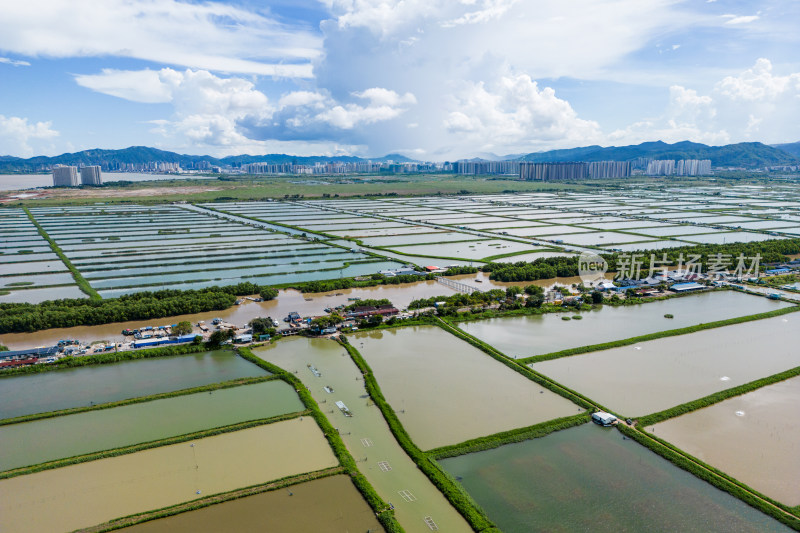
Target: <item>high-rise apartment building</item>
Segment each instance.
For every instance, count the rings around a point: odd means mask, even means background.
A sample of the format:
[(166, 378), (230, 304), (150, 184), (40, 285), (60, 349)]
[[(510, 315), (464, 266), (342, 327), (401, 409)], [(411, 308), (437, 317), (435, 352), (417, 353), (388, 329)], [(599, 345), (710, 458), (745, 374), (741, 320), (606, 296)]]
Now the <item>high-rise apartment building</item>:
[(60, 187), (79, 186), (78, 179), (77, 167), (73, 166), (57, 166), (52, 169), (53, 177), (53, 186)]
[(98, 186), (102, 184), (101, 167), (99, 166), (86, 166), (81, 168), (81, 185), (93, 185)]

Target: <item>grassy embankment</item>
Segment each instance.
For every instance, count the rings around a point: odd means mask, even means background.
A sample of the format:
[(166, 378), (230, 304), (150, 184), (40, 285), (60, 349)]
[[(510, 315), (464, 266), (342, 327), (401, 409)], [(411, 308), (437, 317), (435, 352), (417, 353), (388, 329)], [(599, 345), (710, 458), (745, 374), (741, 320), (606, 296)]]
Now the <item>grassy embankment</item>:
[(645, 427), (704, 408), (734, 397), (743, 395), (769, 385), (783, 381), (800, 375), (800, 366), (795, 368), (718, 392), (659, 412), (637, 418), (637, 427)]
[(239, 378), (233, 380), (179, 390), (132, 398), (117, 401), (39, 413), (34, 413), (11, 418), (0, 419), (0, 426), (15, 424), (50, 418), (118, 407), (134, 404), (205, 392), (209, 392), (246, 385), (250, 385), (280, 379), (272, 374), (267, 376)]
[(308, 410), (248, 421), (240, 423), (208, 429), (153, 441), (70, 457), (0, 472), (0, 479), (4, 479), (67, 466), (107, 458), (130, 454), (140, 451), (169, 445), (231, 432), (238, 431), (254, 427), (292, 419), (309, 414)]
[(24, 374), (38, 373), (85, 366), (108, 364), (124, 361), (182, 355), (207, 351), (220, 348), (210, 348), (204, 344), (193, 344), (188, 344), (136, 350), (129, 350), (117, 352), (107, 352), (91, 355), (77, 357), (67, 356), (52, 363), (31, 365), (8, 369), (0, 371), (0, 381), (3, 377)]
[(262, 484), (204, 497), (187, 502), (164, 508), (115, 519), (96, 526), (81, 529), (81, 533), (102, 533), (134, 525), (140, 523), (200, 509), (212, 505), (289, 487), (301, 483), (308, 482), (344, 473), (345, 469), (340, 466), (313, 472), (290, 476)]
[(354, 459), (345, 446), (338, 432), (331, 424), (322, 412), (308, 390), (297, 377), (281, 368), (254, 355), (250, 349), (245, 347), (240, 347), (237, 352), (245, 359), (253, 363), (292, 385), (309, 413), (316, 421), (344, 470), (350, 477), (354, 484), (374, 511), (381, 523), (388, 533), (403, 532), (402, 528), (395, 518), (393, 510), (382, 499), (359, 470)]
[[(108, 203), (125, 203), (148, 204), (178, 201), (202, 202), (225, 201), (239, 201), (294, 198), (320, 198), (338, 195), (342, 197), (371, 197), (422, 196), (444, 194), (487, 194), (513, 192), (536, 192), (583, 191), (589, 189), (585, 184), (571, 183), (534, 182), (483, 176), (423, 175), (405, 176), (314, 176), (315, 183), (302, 183), (302, 176), (273, 177), (257, 178), (253, 177), (209, 179), (163, 180), (117, 184), (89, 190), (85, 194), (81, 191), (51, 189), (49, 198), (19, 200), (6, 205), (12, 206), (27, 205), (45, 206), (58, 205), (80, 205), (93, 204), (101, 198)], [(322, 178), (329, 183), (321, 188), (318, 182)], [(188, 186), (195, 190), (179, 190)]]
[(69, 270), (73, 277), (78, 288), (93, 300), (100, 300), (101, 296), (92, 288), (88, 282), (71, 262), (56, 243), (47, 233), (35, 218), (27, 207), (22, 207), (31, 222), (37, 229), (40, 236), (48, 242), (52, 250)]
[(355, 347), (344, 341), (342, 344), (363, 375), (367, 392), (380, 410), (398, 443), (401, 447), (412, 460), (454, 507), (466, 520), (475, 531), (493, 531), (495, 527), (485, 513), (459, 485), (414, 444), (399, 420), (395, 412), (387, 402), (370, 368)]
[(781, 522), (791, 528), (800, 531), (800, 508), (789, 507), (766, 496), (724, 473), (692, 456), (684, 451), (653, 435), (645, 433), (642, 429), (637, 429), (621, 424), (616, 427), (625, 435), (681, 468), (701, 479), (726, 492)]
[(800, 311), (800, 306), (792, 306), (753, 315), (739, 317), (675, 329), (652, 333), (620, 340), (573, 348), (516, 360), (522, 364), (529, 364), (598, 351), (605, 350), (668, 337), (686, 334), (764, 319), (776, 317), (795, 312)]

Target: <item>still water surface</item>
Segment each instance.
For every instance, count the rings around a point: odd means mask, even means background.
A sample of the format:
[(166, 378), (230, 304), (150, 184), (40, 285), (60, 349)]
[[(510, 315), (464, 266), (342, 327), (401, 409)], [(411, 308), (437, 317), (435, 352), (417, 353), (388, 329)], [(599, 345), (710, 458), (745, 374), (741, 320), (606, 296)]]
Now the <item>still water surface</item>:
[(520, 375), (476, 348), (435, 326), (420, 326), (365, 332), (349, 338), (350, 342), (358, 349), (372, 369), (387, 400), (398, 414), (401, 422), (419, 447), (426, 450), (516, 428), (528, 426), (583, 411), (576, 405)]
[(707, 463), (720, 469), (759, 491), (790, 506), (800, 505), (800, 427), (797, 423), (797, 409), (800, 404), (800, 377), (795, 377), (658, 424), (647, 429)]
[(0, 426), (0, 471), (62, 458), (121, 447), (233, 424), (303, 410), (303, 406), (293, 389), (283, 381), (271, 381), (261, 383), (192, 394), (16, 424)]
[(457, 478), (493, 521), (506, 533), (541, 531), (639, 532), (643, 531), (746, 533), (790, 531), (787, 527), (675, 466), (631, 440), (624, 440), (616, 430), (587, 425), (554, 433), (545, 437), (441, 461), (442, 466)]
[[(423, 519), (430, 515), (441, 531), (471, 531), (470, 527), (405, 453), (396, 441), (382, 415), (367, 395), (361, 373), (343, 348), (332, 340), (292, 337), (266, 347), (253, 350), (256, 355), (293, 373), (307, 386), (334, 427), (338, 429), (346, 446), (357, 462), (359, 469), (382, 498), (395, 506), (396, 518), (408, 533), (430, 533)], [(352, 413), (352, 417), (345, 417), (334, 404), (342, 400)], [(408, 491), (415, 499), (411, 502), (402, 496), (401, 491)], [(312, 365), (321, 374), (318, 378), (307, 365)], [(326, 393), (324, 386), (332, 387), (334, 393)]]
[(792, 313), (783, 316), (723, 327), (606, 350), (532, 364), (532, 368), (581, 393), (602, 405), (628, 416), (639, 416), (656, 412), (726, 389), (738, 386), (800, 365), (800, 352), (794, 348), (800, 341), (800, 313)]
[(3, 533), (47, 533), (71, 531), (101, 523), (115, 518), (173, 505), (206, 496), (254, 485), (289, 476), (336, 466), (337, 461), (318, 426), (311, 417), (286, 421), (139, 452), (16, 477), (0, 481), (0, 513)]
[(370, 531), (376, 533), (384, 531), (371, 509), (347, 476), (337, 475), (223, 503), (122, 529), (119, 533), (185, 533), (233, 531), (240, 533), (259, 533), (271, 531), (285, 533), (341, 533)]
[(189, 388), (245, 377), (263, 376), (269, 373), (226, 349), (194, 354), (128, 361), (7, 377), (0, 379), (0, 418), (8, 418), (30, 414), (98, 404)]
[[(682, 297), (636, 305), (619, 307), (605, 306), (597, 310), (579, 313), (583, 319), (578, 321), (564, 321), (559, 313), (517, 317), (505, 317), (457, 324), (461, 329), (498, 349), (510, 357), (519, 358), (534, 356), (577, 347), (629, 338), (646, 334), (775, 310), (791, 304), (732, 291), (721, 291), (696, 294)], [(673, 319), (664, 318), (664, 314), (673, 314)]]

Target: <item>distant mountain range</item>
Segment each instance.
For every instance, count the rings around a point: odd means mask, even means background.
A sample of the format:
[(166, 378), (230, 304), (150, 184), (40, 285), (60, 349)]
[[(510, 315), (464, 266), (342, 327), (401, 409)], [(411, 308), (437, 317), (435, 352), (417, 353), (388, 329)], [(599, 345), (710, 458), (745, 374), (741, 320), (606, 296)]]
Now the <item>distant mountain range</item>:
[(771, 145), (771, 146), (795, 156), (796, 157), (800, 157), (800, 142), (793, 143), (781, 144)]
[(376, 162), (392, 161), (402, 163), (415, 161), (400, 154), (389, 154), (383, 157), (370, 159), (351, 156), (296, 156), (284, 154), (250, 155), (241, 155), (218, 158), (206, 155), (187, 155), (141, 146), (136, 146), (118, 150), (93, 149), (51, 157), (39, 156), (26, 159), (9, 156), (0, 156), (0, 172), (35, 172), (57, 164), (68, 165), (111, 165), (112, 169), (119, 165), (144, 165), (151, 162), (178, 163), (182, 168), (197, 168), (199, 163), (206, 162), (213, 166), (229, 166), (238, 167), (246, 163), (265, 162), (278, 164), (287, 163), (310, 165), (320, 162), (356, 162), (370, 160)]
[[(472, 160), (515, 160), (537, 162), (603, 161), (607, 160), (632, 161), (642, 158), (663, 159), (710, 159), (714, 167), (739, 167), (752, 168), (781, 165), (800, 165), (800, 142), (769, 146), (758, 142), (713, 146), (685, 141), (672, 144), (656, 141), (636, 145), (617, 147), (590, 146), (577, 148), (501, 156), (484, 153)], [(183, 168), (197, 168), (200, 163), (207, 163), (213, 166), (231, 166), (236, 167), (253, 162), (288, 163), (311, 165), (320, 162), (357, 162), (362, 161), (407, 163), (416, 161), (400, 154), (389, 154), (383, 157), (370, 159), (351, 156), (296, 156), (284, 154), (250, 155), (241, 155), (216, 158), (205, 155), (188, 155), (140, 146), (117, 150), (93, 149), (51, 157), (39, 156), (27, 159), (9, 156), (0, 156), (0, 172), (33, 172), (42, 170), (57, 164), (74, 165), (105, 165), (115, 169), (119, 165), (145, 165), (152, 162), (177, 163)]]
[[(781, 165), (800, 165), (800, 143), (785, 145), (768, 146), (758, 142), (733, 144), (721, 146), (713, 146), (685, 141), (672, 144), (657, 141), (622, 147), (611, 147), (591, 146), (571, 149), (532, 153), (523, 156), (519, 160), (535, 162), (604, 161), (608, 160), (631, 161), (641, 158), (666, 159), (710, 159), (714, 167), (743, 167), (750, 168)], [(783, 147), (794, 147), (795, 153)]]

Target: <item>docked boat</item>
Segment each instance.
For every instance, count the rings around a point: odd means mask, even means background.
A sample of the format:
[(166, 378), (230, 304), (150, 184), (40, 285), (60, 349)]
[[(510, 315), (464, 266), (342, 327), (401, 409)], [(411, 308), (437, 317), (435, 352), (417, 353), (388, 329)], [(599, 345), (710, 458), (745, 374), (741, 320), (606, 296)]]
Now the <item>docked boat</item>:
[(341, 401), (336, 401), (335, 404), (346, 417), (352, 417), (352, 414), (345, 404)]

